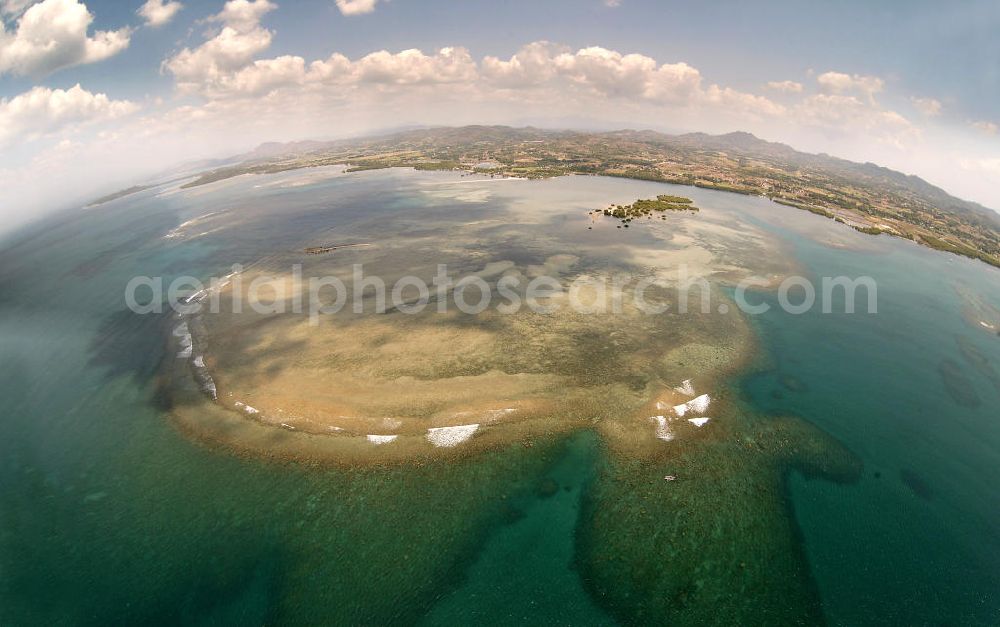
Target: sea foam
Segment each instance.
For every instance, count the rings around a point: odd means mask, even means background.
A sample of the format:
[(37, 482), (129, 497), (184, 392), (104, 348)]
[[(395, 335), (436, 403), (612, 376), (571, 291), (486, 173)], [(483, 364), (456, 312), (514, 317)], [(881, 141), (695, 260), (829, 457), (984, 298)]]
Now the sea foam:
[(236, 407), (240, 409), (245, 413), (249, 415), (256, 415), (261, 412), (257, 409), (242, 402), (237, 401), (235, 404)]
[(497, 409), (487, 410), (484, 415), (487, 422), (494, 422), (506, 416), (517, 412), (517, 408), (503, 408), (501, 409)]
[(674, 388), (674, 390), (678, 392), (687, 396), (695, 396), (695, 390), (692, 381), (689, 379), (683, 381), (681, 385)]
[(193, 339), (187, 322), (183, 321), (174, 328), (172, 333), (174, 336), (179, 338), (179, 342), (181, 349), (177, 354), (177, 358), (190, 358), (192, 353)]
[(202, 355), (199, 355), (192, 360), (192, 365), (196, 379), (201, 387), (202, 391), (209, 395), (213, 400), (217, 400), (217, 388), (214, 380), (209, 373), (207, 368), (204, 364), (204, 359)]
[(673, 407), (674, 412), (679, 416), (683, 417), (689, 412), (699, 414), (704, 413), (709, 407), (711, 400), (710, 396), (707, 394), (703, 394), (685, 403)]
[(446, 427), (429, 428), (427, 432), (426, 437), (435, 447), (454, 447), (469, 439), (479, 428), (480, 424), (470, 424), (468, 425), (462, 425)]
[(656, 424), (655, 436), (659, 439), (666, 441), (670, 441), (674, 439), (674, 436), (669, 427), (668, 420), (665, 416), (661, 415), (653, 416), (649, 419)]

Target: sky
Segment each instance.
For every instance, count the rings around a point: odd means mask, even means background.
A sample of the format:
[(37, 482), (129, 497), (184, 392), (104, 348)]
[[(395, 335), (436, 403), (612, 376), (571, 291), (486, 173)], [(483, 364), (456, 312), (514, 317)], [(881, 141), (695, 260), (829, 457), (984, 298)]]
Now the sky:
[(938, 1), (877, 2), (865, 1), (686, 2), (631, 0), (463, 0), (0, 0), (0, 229), (6, 229), (97, 195), (158, 177), (175, 165), (237, 154), (265, 141), (339, 138), (416, 125), (502, 124), (591, 129), (647, 128), (669, 132), (748, 132), (804, 150), (875, 163), (920, 176), (960, 197), (1000, 210), (1000, 6), (993, 0), (946, 3)]

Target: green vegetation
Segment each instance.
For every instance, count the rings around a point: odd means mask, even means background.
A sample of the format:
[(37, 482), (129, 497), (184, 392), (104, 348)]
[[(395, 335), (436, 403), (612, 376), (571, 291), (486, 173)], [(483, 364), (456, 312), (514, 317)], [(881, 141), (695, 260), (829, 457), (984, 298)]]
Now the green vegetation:
[(455, 161), (440, 161), (436, 162), (415, 163), (413, 166), (416, 170), (434, 171), (449, 170), (456, 170), (462, 168), (461, 164)]
[(667, 195), (660, 195), (653, 199), (639, 199), (629, 205), (613, 205), (603, 211), (604, 215), (617, 218), (626, 223), (637, 217), (651, 216), (653, 212), (678, 211), (699, 211), (698, 207), (693, 205), (691, 199), (683, 197)]
[[(780, 198), (772, 198), (773, 201), (780, 204), (797, 208), (828, 218), (834, 218), (835, 214), (827, 210), (817, 206), (787, 200)], [(846, 223), (840, 218), (840, 223)]]
[(884, 231), (878, 227), (873, 226), (873, 227), (858, 226), (852, 225), (852, 228), (859, 232), (871, 235), (881, 235)]
[(935, 249), (981, 260), (996, 267), (1000, 267), (1000, 261), (988, 256), (983, 253), (963, 244), (954, 243), (929, 235), (920, 235), (921, 243)]
[(359, 172), (372, 170), (385, 169), (397, 166), (381, 162), (374, 162), (361, 165), (350, 166), (344, 171), (349, 172)]
[(153, 185), (138, 185), (98, 198), (87, 205), (87, 207), (92, 207), (109, 202), (136, 193), (150, 189)]
[[(656, 201), (661, 203), (678, 204), (691, 204), (692, 200), (688, 198), (679, 196), (667, 195), (658, 195)], [(649, 201), (643, 201), (641, 200), (637, 202), (651, 202)]]
[(453, 161), (421, 161), (417, 162), (404, 160), (377, 160), (353, 165), (347, 168), (345, 172), (356, 172), (372, 170), (385, 169), (395, 167), (411, 167), (417, 170), (432, 171), (452, 170), (461, 169), (461, 164)]

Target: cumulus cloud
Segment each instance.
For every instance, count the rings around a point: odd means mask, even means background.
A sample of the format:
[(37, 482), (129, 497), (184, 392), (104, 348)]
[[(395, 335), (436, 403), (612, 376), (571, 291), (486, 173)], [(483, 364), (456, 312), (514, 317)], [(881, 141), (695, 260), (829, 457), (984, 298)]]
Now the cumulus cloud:
[[(701, 75), (699, 71), (685, 63), (662, 64), (650, 75), (644, 95), (651, 100), (662, 103), (688, 103), (704, 94), (701, 89)], [(710, 92), (718, 87), (713, 85), (709, 87)], [(709, 94), (709, 100), (716, 99), (714, 95)]]
[(336, 5), (342, 14), (348, 16), (364, 14), (373, 12), (377, 4), (378, 0), (336, 0)]
[(183, 91), (198, 91), (214, 84), (231, 80), (234, 73), (247, 66), (255, 56), (269, 47), (273, 36), (272, 32), (260, 26), (260, 19), (277, 6), (268, 0), (229, 0), (220, 13), (212, 17), (209, 21), (221, 23), (222, 27), (215, 35), (196, 48), (185, 48), (164, 62), (163, 69), (173, 74), (179, 88)]
[(354, 61), (337, 52), (324, 60), (320, 60), (307, 64), (303, 57), (289, 55), (268, 59), (255, 60), (229, 72), (221, 71), (217, 63), (210, 73), (183, 72), (179, 67), (171, 68), (185, 80), (200, 79), (195, 82), (178, 82), (179, 86), (186, 92), (196, 91), (211, 99), (227, 99), (257, 97), (279, 89), (320, 90), (325, 88), (341, 90), (369, 87), (391, 88), (395, 87), (474, 83), (477, 78), (477, 65), (465, 48), (445, 47), (429, 55), (415, 48), (393, 53), (384, 50), (373, 52)]
[(912, 97), (911, 101), (914, 107), (922, 114), (929, 117), (934, 117), (941, 114), (943, 106), (941, 102), (932, 98), (924, 98)]
[(582, 49), (574, 53), (564, 53), (557, 56), (553, 61), (557, 71), (577, 84), (594, 90), (608, 96), (641, 96), (645, 94), (651, 77), (658, 67), (655, 60), (647, 56), (639, 54), (626, 54), (600, 47), (595, 46)]
[(727, 87), (721, 87), (717, 85), (711, 85), (703, 92), (702, 101), (713, 105), (723, 110), (755, 117), (775, 117), (783, 115), (787, 110), (784, 106), (776, 103), (765, 97), (743, 92)]
[(133, 113), (138, 109), (137, 104), (124, 100), (113, 100), (103, 93), (94, 94), (77, 85), (67, 90), (54, 89), (38, 86), (9, 100), (0, 100), (0, 146), (15, 140), (31, 140), (70, 127), (105, 121)]
[(878, 77), (829, 71), (818, 76), (817, 81), (823, 93), (832, 94), (858, 93), (871, 99), (884, 88), (884, 81)]
[(909, 120), (897, 112), (883, 108), (871, 101), (862, 99), (854, 95), (832, 94), (818, 94), (805, 98), (794, 110), (801, 123), (822, 129), (833, 135), (855, 134), (869, 136), (883, 142), (899, 146), (905, 141), (918, 135), (919, 131)]
[(596, 46), (575, 51), (547, 42), (535, 42), (524, 47), (507, 60), (487, 56), (482, 62), (482, 76), (485, 81), (500, 88), (516, 88), (549, 87), (563, 81), (590, 94), (610, 98), (621, 98), (637, 103), (683, 107), (710, 106), (727, 108), (732, 113), (758, 115), (779, 115), (785, 108), (763, 97), (716, 85), (704, 86), (701, 74), (697, 69), (683, 62), (661, 64), (649, 56), (634, 53), (628, 54)]
[(85, 5), (77, 0), (44, 0), (29, 7), (18, 19), (14, 32), (8, 32), (0, 22), (0, 75), (7, 73), (22, 75), (44, 75), (66, 67), (101, 61), (122, 51), (129, 45), (131, 33), (129, 27), (113, 31), (97, 31), (92, 36), (87, 33), (94, 18)]
[(21, 14), (28, 6), (32, 4), (35, 0), (2, 0), (0, 3), (0, 16), (16, 16)]
[(404, 85), (435, 83), (451, 83), (473, 81), (477, 76), (477, 68), (467, 49), (459, 47), (447, 47), (440, 49), (435, 55), (426, 55), (418, 49), (405, 50), (395, 54), (383, 50), (367, 55), (356, 62), (353, 69), (359, 82)]
[(272, 59), (259, 60), (248, 66), (241, 69), (230, 77), (224, 77), (214, 85), (214, 89), (221, 92), (239, 93), (248, 96), (254, 96), (267, 93), (277, 88), (289, 85), (300, 84), (305, 81), (306, 73), (305, 61), (302, 57), (286, 55)]
[(701, 76), (698, 70), (684, 63), (660, 64), (653, 58), (639, 54), (623, 54), (617, 51), (595, 46), (574, 51), (548, 42), (535, 42), (525, 46), (507, 60), (489, 56), (482, 60), (482, 76), (485, 81), (501, 88), (525, 88), (541, 86), (551, 86), (554, 81), (564, 81), (587, 92), (608, 97), (619, 97), (678, 104), (689, 103), (701, 94)]
[(147, 0), (137, 11), (138, 15), (143, 18), (147, 26), (154, 28), (160, 27), (170, 22), (183, 7), (180, 2), (173, 0)]
[(984, 159), (962, 159), (959, 164), (963, 169), (975, 172), (981, 172), (990, 174), (1000, 176), (1000, 158), (986, 158)]
[[(479, 64), (464, 47), (446, 47), (429, 54), (415, 48), (398, 52), (379, 50), (353, 60), (337, 52), (326, 59), (309, 62), (298, 56), (250, 60), (270, 43), (270, 35), (252, 18), (230, 37), (244, 46), (229, 45), (226, 29), (194, 50), (186, 49), (165, 63), (164, 68), (175, 75), (178, 87), (185, 93), (198, 93), (210, 99), (257, 98), (281, 89), (289, 95), (326, 93), (341, 96), (373, 89), (383, 92), (394, 89), (405, 96), (407, 87), (436, 85), (449, 88), (452, 95), (461, 92), (482, 102), (498, 97), (526, 97), (528, 89), (554, 97), (576, 91), (578, 99), (620, 100), (635, 106), (667, 106), (721, 111), (741, 118), (782, 115), (786, 107), (760, 96), (713, 84), (705, 86), (699, 70), (683, 62), (659, 64), (653, 57), (594, 46), (575, 50), (545, 41), (529, 43), (505, 60), (487, 55)], [(233, 21), (219, 16), (229, 28)], [(222, 54), (232, 48), (239, 54)]]
[(209, 18), (209, 21), (222, 23), (226, 26), (242, 32), (246, 32), (258, 27), (261, 20), (265, 14), (276, 9), (277, 5), (267, 0), (227, 0), (220, 13)]
[(971, 123), (972, 127), (979, 131), (988, 135), (996, 135), (1000, 129), (996, 123), (989, 121), (976, 121)]
[(526, 44), (506, 61), (493, 56), (486, 56), (482, 62), (482, 72), (485, 78), (501, 87), (520, 88), (540, 85), (550, 80), (557, 72), (552, 61), (557, 55), (569, 52), (570, 48), (543, 41)]
[(802, 84), (798, 82), (790, 80), (785, 80), (783, 81), (772, 81), (767, 83), (766, 87), (771, 90), (786, 93), (801, 93), (804, 88)]

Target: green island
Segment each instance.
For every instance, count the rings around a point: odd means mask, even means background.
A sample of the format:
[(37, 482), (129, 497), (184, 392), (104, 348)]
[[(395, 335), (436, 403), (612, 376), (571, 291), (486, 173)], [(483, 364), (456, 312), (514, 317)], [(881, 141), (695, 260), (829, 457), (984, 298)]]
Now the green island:
[(153, 185), (136, 185), (101, 197), (94, 200), (86, 205), (88, 208), (97, 206), (144, 191), (153, 187)]
[[(602, 211), (603, 215), (621, 219), (625, 226), (635, 218), (652, 217), (654, 212), (681, 211), (687, 211), (698, 212), (698, 207), (693, 204), (691, 199), (685, 197), (669, 195), (659, 195), (654, 199), (639, 199), (629, 205), (612, 205)], [(665, 215), (660, 217), (665, 220)]]

